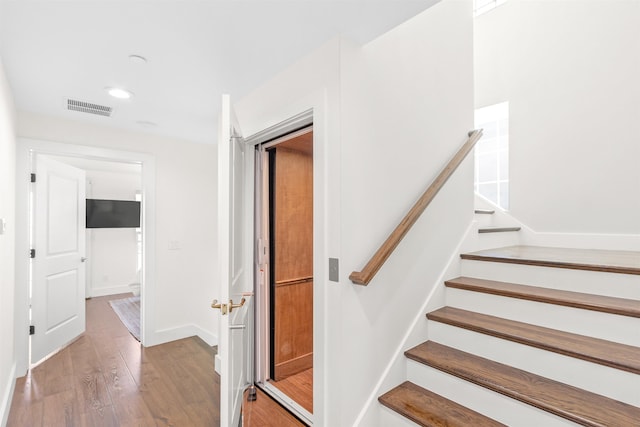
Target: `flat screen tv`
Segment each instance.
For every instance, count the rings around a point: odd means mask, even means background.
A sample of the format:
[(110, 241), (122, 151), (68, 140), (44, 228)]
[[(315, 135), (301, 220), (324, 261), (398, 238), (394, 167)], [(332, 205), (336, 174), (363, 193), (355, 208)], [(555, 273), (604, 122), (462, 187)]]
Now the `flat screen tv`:
[(86, 228), (136, 228), (140, 227), (140, 201), (111, 200), (91, 199), (86, 199)]

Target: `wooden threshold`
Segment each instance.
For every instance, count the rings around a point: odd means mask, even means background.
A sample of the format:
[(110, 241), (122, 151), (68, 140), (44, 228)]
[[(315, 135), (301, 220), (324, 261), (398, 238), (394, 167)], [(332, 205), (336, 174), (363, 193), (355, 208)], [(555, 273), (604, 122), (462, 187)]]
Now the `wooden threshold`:
[(610, 426), (635, 426), (640, 418), (640, 408), (524, 371), (433, 342), (427, 341), (404, 353), (411, 359), (506, 396), (582, 425), (595, 427)]
[(458, 277), (458, 278), (445, 281), (445, 286), (471, 291), (491, 294), (540, 302), (596, 311), (632, 317), (640, 318), (640, 303), (636, 300), (596, 295), (539, 287), (466, 277)]
[(640, 375), (640, 348), (632, 346), (529, 324), (500, 318), (451, 307), (444, 307), (426, 315), (428, 319), (484, 334), (553, 352), (622, 370)]
[(504, 425), (485, 416), (452, 401), (410, 382), (406, 381), (378, 398), (379, 402), (423, 427), (499, 427)]
[(541, 266), (548, 267), (572, 269), (596, 271), (629, 274), (640, 275), (640, 252), (630, 251), (596, 250), (530, 246), (511, 246), (502, 248), (485, 250), (469, 253), (461, 254), (461, 259)]

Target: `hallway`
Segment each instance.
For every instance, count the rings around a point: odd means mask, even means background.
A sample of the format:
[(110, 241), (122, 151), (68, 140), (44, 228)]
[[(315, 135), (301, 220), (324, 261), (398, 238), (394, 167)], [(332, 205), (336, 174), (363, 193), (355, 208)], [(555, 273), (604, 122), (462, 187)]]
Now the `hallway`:
[(187, 426), (219, 426), (219, 377), (214, 371), (213, 360), (214, 350), (196, 336), (144, 349), (120, 321), (107, 301), (131, 296), (124, 294), (94, 298), (86, 301), (87, 315), (86, 332), (76, 341), (30, 371), (28, 375), (17, 380), (7, 426), (154, 426), (158, 425)]

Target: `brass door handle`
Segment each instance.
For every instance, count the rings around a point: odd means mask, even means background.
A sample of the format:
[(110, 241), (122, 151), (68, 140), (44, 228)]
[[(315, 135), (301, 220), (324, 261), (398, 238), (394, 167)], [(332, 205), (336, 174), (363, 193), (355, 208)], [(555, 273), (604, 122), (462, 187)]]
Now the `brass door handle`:
[(216, 309), (220, 309), (222, 315), (225, 315), (232, 312), (234, 308), (239, 308), (241, 307), (245, 304), (246, 300), (243, 296), (240, 302), (241, 303), (235, 304), (234, 305), (233, 300), (230, 299), (228, 304), (225, 304), (219, 303), (217, 299), (214, 299), (211, 305), (211, 308)]
[(223, 304), (219, 303), (217, 299), (214, 299), (211, 305), (211, 308), (215, 309), (219, 309), (221, 310), (221, 314), (223, 315), (227, 314), (227, 304)]
[(239, 304), (234, 304), (232, 300), (230, 299), (228, 306), (228, 310), (230, 314), (234, 308), (239, 308), (243, 306), (247, 300), (243, 297), (240, 302)]

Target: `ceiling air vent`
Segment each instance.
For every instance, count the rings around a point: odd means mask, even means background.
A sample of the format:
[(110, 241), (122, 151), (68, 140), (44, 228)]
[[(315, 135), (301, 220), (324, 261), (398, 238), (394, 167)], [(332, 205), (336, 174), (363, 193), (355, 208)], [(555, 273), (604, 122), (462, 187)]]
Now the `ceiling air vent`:
[(113, 111), (112, 107), (105, 106), (87, 102), (70, 99), (67, 99), (67, 109), (72, 111), (76, 111), (86, 113), (110, 117)]

